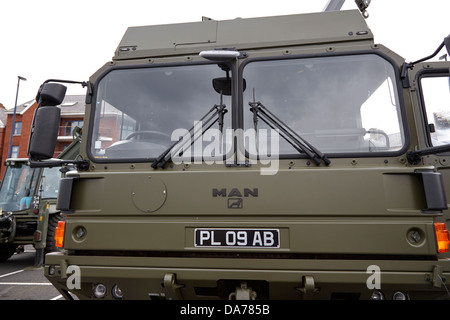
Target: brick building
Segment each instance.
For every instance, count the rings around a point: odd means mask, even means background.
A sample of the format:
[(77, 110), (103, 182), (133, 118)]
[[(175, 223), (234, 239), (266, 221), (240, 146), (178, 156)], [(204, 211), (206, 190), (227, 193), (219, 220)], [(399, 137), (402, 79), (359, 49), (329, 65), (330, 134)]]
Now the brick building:
[[(3, 161), (1, 161), (1, 156), (3, 152), (4, 144), (3, 146), (4, 137), (6, 129), (7, 115), (7, 111), (3, 104), (0, 103), (0, 164), (0, 170)], [(0, 176), (0, 181), (2, 177), (3, 176)]]
[[(21, 105), (17, 106), (14, 129), (12, 130), (12, 125), (14, 112), (14, 108), (6, 110), (0, 108), (0, 121), (2, 122), (1, 114), (4, 114), (5, 124), (3, 129), (0, 122), (0, 145), (1, 166), (0, 177), (3, 178), (4, 170), (4, 162), (8, 157), (11, 132), (13, 132), (11, 147), (11, 158), (27, 158), (27, 151), (32, 122), (35, 111), (38, 105), (34, 99)], [(57, 107), (61, 108), (61, 119), (57, 142), (54, 156), (57, 156), (73, 141), (72, 134), (73, 129), (77, 126), (82, 128), (83, 124), (85, 107), (85, 95), (67, 95), (62, 104)]]

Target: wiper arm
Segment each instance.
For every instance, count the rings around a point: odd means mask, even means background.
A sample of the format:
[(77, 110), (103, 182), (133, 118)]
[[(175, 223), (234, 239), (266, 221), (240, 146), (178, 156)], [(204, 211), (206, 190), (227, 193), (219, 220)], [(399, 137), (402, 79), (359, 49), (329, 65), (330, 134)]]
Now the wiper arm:
[(253, 113), (254, 117), (253, 119), (256, 132), (257, 119), (255, 118), (257, 117), (266, 123), (270, 127), (273, 129), (279, 129), (281, 136), (299, 152), (307, 154), (317, 165), (321, 165), (321, 158), (328, 167), (331, 162), (325, 155), (303, 138), (296, 132), (287, 125), (281, 120), (277, 117), (260, 102), (256, 102), (254, 98), (254, 102), (248, 102), (251, 107), (250, 109)]
[[(174, 154), (178, 153), (182, 154), (182, 150), (186, 143), (180, 144), (187, 135), (190, 134), (190, 146), (202, 135), (197, 135), (198, 131), (198, 126), (194, 125), (194, 126), (190, 128), (188, 132), (177, 141), (170, 146), (153, 161), (151, 167), (155, 169), (159, 166), (163, 168), (167, 162), (169, 162), (172, 158), (170, 154)], [(225, 104), (223, 104), (223, 99), (222, 94), (220, 100), (220, 105), (214, 105), (198, 122), (202, 123), (201, 132), (204, 133), (208, 130), (217, 122), (219, 123), (219, 129), (222, 134), (223, 132), (224, 116), (228, 111)], [(173, 149), (177, 146), (176, 150)], [(207, 119), (204, 123), (204, 121), (207, 117)], [(193, 136), (195, 138), (192, 140)]]

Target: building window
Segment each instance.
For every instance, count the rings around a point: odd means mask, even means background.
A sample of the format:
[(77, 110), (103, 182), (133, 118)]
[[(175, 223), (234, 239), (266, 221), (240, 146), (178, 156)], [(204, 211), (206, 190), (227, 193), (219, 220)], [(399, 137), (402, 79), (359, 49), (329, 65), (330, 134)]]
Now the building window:
[(12, 146), (11, 151), (11, 158), (18, 158), (19, 156), (19, 146)]
[(64, 136), (72, 136), (73, 130), (76, 128), (74, 127), (78, 127), (82, 128), (83, 126), (83, 120), (70, 120), (66, 121), (64, 129)]
[(23, 122), (15, 122), (14, 131), (13, 135), (16, 136), (17, 136), (21, 135), (22, 123)]

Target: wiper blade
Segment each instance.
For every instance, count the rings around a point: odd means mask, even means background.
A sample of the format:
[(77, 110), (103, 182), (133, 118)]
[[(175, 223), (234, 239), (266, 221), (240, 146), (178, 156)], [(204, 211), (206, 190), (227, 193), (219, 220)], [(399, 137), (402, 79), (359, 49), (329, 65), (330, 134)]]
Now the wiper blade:
[[(181, 142), (186, 138), (189, 133), (190, 137), (190, 146), (202, 135), (198, 135), (198, 126), (194, 124), (194, 126), (190, 128), (188, 132), (177, 141), (170, 146), (162, 153), (155, 159), (151, 166), (151, 167), (155, 169), (159, 166), (163, 169), (167, 162), (171, 161), (171, 154), (182, 153), (183, 148), (186, 143), (182, 144)], [(228, 111), (225, 104), (223, 104), (222, 94), (220, 100), (220, 105), (214, 105), (198, 122), (202, 123), (201, 132), (204, 133), (211, 128), (214, 124), (218, 122), (220, 132), (223, 132), (224, 116)]]
[(278, 129), (281, 136), (299, 152), (304, 153), (310, 157), (317, 165), (321, 164), (322, 159), (327, 167), (331, 162), (324, 154), (311, 144), (303, 138), (296, 132), (292, 129), (276, 116), (265, 106), (260, 102), (256, 102), (254, 98), (254, 102), (248, 102), (251, 107), (250, 109), (253, 113), (254, 117), (253, 118), (255, 130), (257, 125), (257, 117), (263, 121), (270, 127), (273, 129)]

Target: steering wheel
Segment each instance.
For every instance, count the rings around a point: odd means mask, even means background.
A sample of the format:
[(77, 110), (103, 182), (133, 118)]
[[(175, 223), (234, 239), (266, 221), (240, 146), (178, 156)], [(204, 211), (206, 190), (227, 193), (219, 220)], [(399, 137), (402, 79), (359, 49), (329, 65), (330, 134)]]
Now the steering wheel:
[(130, 134), (126, 137), (126, 140), (129, 140), (136, 136), (143, 135), (151, 135), (158, 136), (165, 139), (170, 139), (171, 137), (167, 134), (159, 131), (149, 130), (140, 130), (142, 131), (137, 131)]

